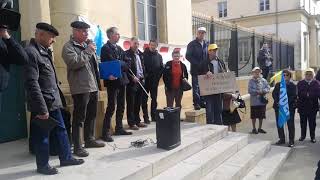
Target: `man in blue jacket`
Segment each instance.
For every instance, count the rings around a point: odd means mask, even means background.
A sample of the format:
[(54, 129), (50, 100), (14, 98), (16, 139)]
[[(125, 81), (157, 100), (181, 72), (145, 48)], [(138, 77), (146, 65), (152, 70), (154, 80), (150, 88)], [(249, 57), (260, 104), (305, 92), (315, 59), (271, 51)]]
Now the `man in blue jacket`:
[(200, 27), (199, 29), (198, 27), (197, 35), (196, 39), (190, 42), (187, 47), (186, 58), (189, 61), (191, 65), (192, 84), (193, 90), (193, 99), (194, 109), (196, 110), (200, 110), (200, 109), (205, 107), (204, 100), (200, 98), (200, 93), (198, 81), (199, 69), (201, 62), (205, 61), (207, 57), (207, 50), (208, 44), (205, 40), (204, 38), (206, 34), (206, 28), (204, 27)]

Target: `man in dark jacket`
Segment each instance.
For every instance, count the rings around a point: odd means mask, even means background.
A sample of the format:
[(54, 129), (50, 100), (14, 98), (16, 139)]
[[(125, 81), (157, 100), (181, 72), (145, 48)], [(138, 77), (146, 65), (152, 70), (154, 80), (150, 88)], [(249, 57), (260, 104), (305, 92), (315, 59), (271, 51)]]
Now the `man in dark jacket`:
[(205, 105), (204, 100), (200, 97), (200, 93), (198, 81), (199, 69), (201, 62), (205, 61), (207, 57), (207, 49), (208, 45), (204, 38), (204, 37), (206, 33), (206, 28), (202, 27), (200, 27), (197, 32), (197, 36), (196, 39), (190, 42), (187, 47), (186, 58), (190, 63), (191, 65), (192, 85), (193, 89), (193, 101), (194, 109), (198, 111), (201, 107), (205, 107)]
[(271, 55), (270, 50), (267, 43), (264, 43), (262, 47), (259, 51), (258, 58), (258, 63), (262, 71), (263, 78), (267, 80), (267, 79), (272, 68), (273, 59)]
[(71, 23), (72, 31), (72, 38), (63, 46), (62, 55), (63, 59), (67, 66), (67, 75), (74, 106), (72, 126), (72, 138), (74, 146), (74, 154), (80, 157), (85, 157), (90, 154), (82, 147), (80, 134), (82, 130), (84, 133), (85, 148), (94, 148), (105, 147), (104, 143), (99, 142), (95, 140), (94, 133), (98, 99), (98, 93), (100, 85), (100, 79), (98, 70), (97, 57), (95, 53), (96, 47), (93, 42), (88, 41), (88, 30), (90, 27), (87, 23), (80, 21), (75, 21)]
[(126, 96), (127, 104), (127, 116), (128, 124), (132, 130), (138, 130), (141, 126), (141, 128), (146, 127), (146, 124), (142, 123), (139, 115), (140, 109), (142, 103), (142, 99), (143, 93), (145, 93), (140, 85), (144, 85), (144, 73), (145, 71), (144, 66), (144, 62), (142, 52), (138, 49), (139, 47), (139, 42), (137, 38), (133, 37), (132, 39), (131, 37), (131, 45), (129, 50), (125, 51), (125, 60), (127, 63), (129, 67), (129, 73), (128, 75), (130, 82), (127, 86)]
[[(288, 100), (290, 115), (290, 120), (289, 118), (287, 122), (289, 133), (289, 147), (294, 147), (295, 127), (294, 119), (295, 115), (295, 111), (297, 103), (297, 87), (291, 80), (292, 73), (288, 70), (284, 70), (283, 73), (285, 77), (287, 90)], [(283, 126), (281, 129), (278, 125), (279, 111), (280, 87), (280, 82), (275, 85), (274, 92), (273, 90), (272, 94), (274, 101), (273, 107), (275, 111), (277, 127), (278, 131), (279, 141), (275, 144), (280, 145), (285, 144), (285, 135)]]
[[(150, 40), (148, 49), (147, 47), (143, 54), (143, 58), (145, 69), (145, 88), (148, 93), (150, 92), (151, 98), (151, 117), (152, 121), (156, 121), (155, 120), (157, 105), (157, 101), (158, 89), (159, 81), (162, 75), (163, 69), (163, 61), (162, 57), (158, 52), (157, 50), (156, 50), (158, 46), (158, 42), (154, 40)], [(150, 123), (150, 121), (148, 113), (148, 96), (144, 93), (143, 98), (142, 106), (144, 117), (144, 122), (148, 124)]]
[(1, 107), (2, 101), (1, 99), (2, 93), (8, 86), (9, 81), (10, 77), (10, 65), (14, 64), (18, 65), (22, 65), (27, 63), (28, 58), (27, 55), (21, 45), (18, 44), (9, 34), (7, 28), (5, 28), (5, 25), (0, 25), (0, 77), (0, 113), (1, 111)]
[[(55, 37), (59, 35), (58, 31), (52, 26), (46, 23), (37, 23), (36, 28), (35, 39), (31, 39), (30, 45), (26, 48), (26, 52), (29, 58), (29, 62), (25, 67), (25, 72), (24, 76), (25, 80), (25, 86), (27, 93), (28, 108), (31, 113), (31, 134), (33, 138), (35, 153), (36, 157), (37, 171), (42, 174), (51, 175), (59, 173), (56, 168), (52, 167), (48, 164), (49, 158), (49, 134), (51, 133), (59, 143), (58, 143), (57, 149), (60, 161), (60, 166), (78, 165), (84, 163), (84, 160), (80, 159), (76, 159), (72, 157), (69, 142), (61, 112), (62, 104), (60, 97), (58, 83), (55, 70), (52, 59), (52, 52), (49, 48), (55, 41)], [(49, 117), (55, 119), (58, 125), (49, 132), (38, 125), (34, 121), (36, 120), (49, 121)]]
[(117, 27), (110, 27), (106, 32), (109, 39), (107, 43), (102, 47), (101, 52), (101, 62), (109, 61), (118, 60), (122, 63), (122, 78), (118, 79), (111, 75), (108, 80), (104, 80), (104, 84), (107, 88), (108, 98), (108, 103), (103, 124), (102, 135), (102, 139), (107, 142), (112, 142), (113, 140), (110, 130), (111, 128), (111, 120), (115, 110), (115, 107), (117, 104), (115, 135), (131, 135), (132, 133), (124, 130), (122, 122), (125, 105), (125, 88), (129, 81), (127, 75), (128, 68), (124, 61), (124, 52), (121, 47), (116, 44), (120, 40), (120, 35)]

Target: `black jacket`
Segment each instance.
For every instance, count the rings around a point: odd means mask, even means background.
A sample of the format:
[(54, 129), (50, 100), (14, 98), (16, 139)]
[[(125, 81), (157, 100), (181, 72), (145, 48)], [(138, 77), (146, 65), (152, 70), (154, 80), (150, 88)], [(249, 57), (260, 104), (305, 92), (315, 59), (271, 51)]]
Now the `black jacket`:
[(203, 47), (197, 39), (190, 42), (187, 47), (186, 58), (190, 63), (191, 65), (191, 74), (194, 75), (198, 75), (199, 69), (198, 71), (200, 63), (206, 60), (208, 52), (207, 54), (207, 51), (208, 43), (204, 41)]
[(34, 39), (31, 39), (30, 43), (26, 49), (26, 52), (29, 58), (29, 62), (25, 66), (24, 70), (25, 86), (27, 93), (28, 109), (33, 113), (38, 114), (42, 114), (61, 108), (62, 104), (59, 92), (58, 81), (56, 75), (55, 68), (52, 61), (52, 51), (41, 46), (40, 44), (36, 43)]
[(150, 51), (149, 48), (146, 48), (143, 54), (144, 63), (145, 69), (145, 74), (146, 78), (149, 78), (153, 80), (151, 81), (159, 81), (162, 75), (163, 71), (163, 59), (162, 57), (157, 51), (153, 52)]
[(28, 57), (22, 46), (16, 42), (13, 38), (6, 39), (0, 38), (0, 92), (6, 89), (7, 88), (10, 77), (10, 66), (11, 64), (22, 65), (26, 64), (28, 61)]
[[(290, 112), (296, 111), (295, 110), (297, 106), (297, 86), (292, 82), (288, 82), (290, 83), (286, 85), (288, 98), (288, 99), (289, 108)], [(279, 106), (280, 87), (280, 82), (278, 82), (275, 86), (275, 87), (272, 93), (272, 96), (274, 100), (273, 108), (276, 110), (278, 110)]]
[[(136, 60), (136, 56), (133, 50), (129, 49), (130, 50), (125, 51), (124, 56), (125, 54), (124, 59), (129, 68), (134, 74), (136, 77), (137, 73)], [(143, 53), (139, 50), (138, 49), (138, 54), (140, 58), (143, 71), (145, 77), (145, 69), (144, 64)], [(130, 82), (129, 84), (130, 86), (134, 86), (137, 85), (137, 84), (133, 82), (134, 77), (130, 71), (128, 73), (128, 77)]]
[(116, 45), (115, 46), (110, 43), (110, 41), (108, 41), (101, 49), (101, 62), (116, 60), (120, 60), (121, 62), (122, 74), (122, 78), (113, 81), (109, 80), (105, 80), (104, 83), (105, 86), (117, 87), (121, 85), (127, 85), (129, 82), (127, 74), (128, 70), (128, 68), (124, 60), (124, 52), (122, 48), (120, 46)]
[(257, 61), (260, 67), (262, 68), (266, 67), (266, 61), (269, 60), (272, 62), (273, 62), (273, 59), (271, 57), (270, 58), (268, 54), (270, 54), (269, 49), (260, 49), (258, 54)]
[[(213, 73), (214, 73), (213, 64), (207, 59), (208, 60), (204, 61), (200, 64), (198, 74), (200, 75), (204, 75), (209, 71)], [(226, 66), (224, 62), (218, 58), (217, 58), (220, 68), (220, 73), (222, 72), (226, 72), (227, 70)]]
[[(171, 90), (172, 88), (172, 60), (167, 62), (164, 68), (163, 75), (163, 82), (164, 80), (165, 87), (167, 90)], [(188, 74), (186, 66), (181, 62), (180, 61), (181, 65), (181, 69), (183, 74), (182, 74), (181, 79), (181, 83), (182, 85), (182, 81), (184, 78), (188, 79)]]

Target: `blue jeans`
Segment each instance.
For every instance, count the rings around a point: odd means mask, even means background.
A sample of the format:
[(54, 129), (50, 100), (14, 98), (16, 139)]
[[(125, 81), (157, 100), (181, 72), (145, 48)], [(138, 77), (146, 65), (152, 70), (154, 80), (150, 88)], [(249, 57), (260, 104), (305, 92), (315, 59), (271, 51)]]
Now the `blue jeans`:
[(49, 134), (51, 134), (51, 137), (55, 138), (57, 143), (54, 145), (56, 145), (56, 149), (58, 153), (60, 161), (69, 160), (72, 158), (70, 145), (69, 142), (67, 133), (65, 127), (63, 118), (60, 109), (56, 110), (49, 113), (50, 117), (51, 117), (58, 121), (59, 123), (51, 132), (45, 131), (31, 122), (31, 128), (32, 144), (34, 147), (36, 158), (37, 169), (38, 168), (42, 168), (48, 166), (49, 156)]
[(205, 103), (203, 103), (204, 101), (202, 97), (200, 95), (200, 91), (198, 81), (198, 75), (192, 75), (192, 83), (193, 99), (193, 105), (195, 106), (199, 105), (203, 105)]
[(223, 125), (222, 117), (223, 105), (222, 94), (215, 94), (217, 95), (213, 95), (205, 96), (204, 98), (206, 102), (206, 116), (207, 124), (210, 124)]

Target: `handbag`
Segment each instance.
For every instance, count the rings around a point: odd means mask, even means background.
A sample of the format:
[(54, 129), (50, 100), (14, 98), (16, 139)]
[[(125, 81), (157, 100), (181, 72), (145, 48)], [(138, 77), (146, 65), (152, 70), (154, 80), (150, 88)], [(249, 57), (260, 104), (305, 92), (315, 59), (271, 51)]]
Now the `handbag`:
[(265, 96), (260, 96), (260, 99), (261, 103), (265, 104), (269, 104), (267, 103), (269, 102), (267, 97)]
[(182, 90), (184, 91), (188, 91), (192, 89), (192, 87), (189, 82), (188, 82), (186, 78), (183, 78), (182, 81)]
[(184, 71), (183, 73), (182, 86), (182, 90), (184, 91), (188, 91), (192, 89), (192, 87), (188, 81), (185, 77)]

